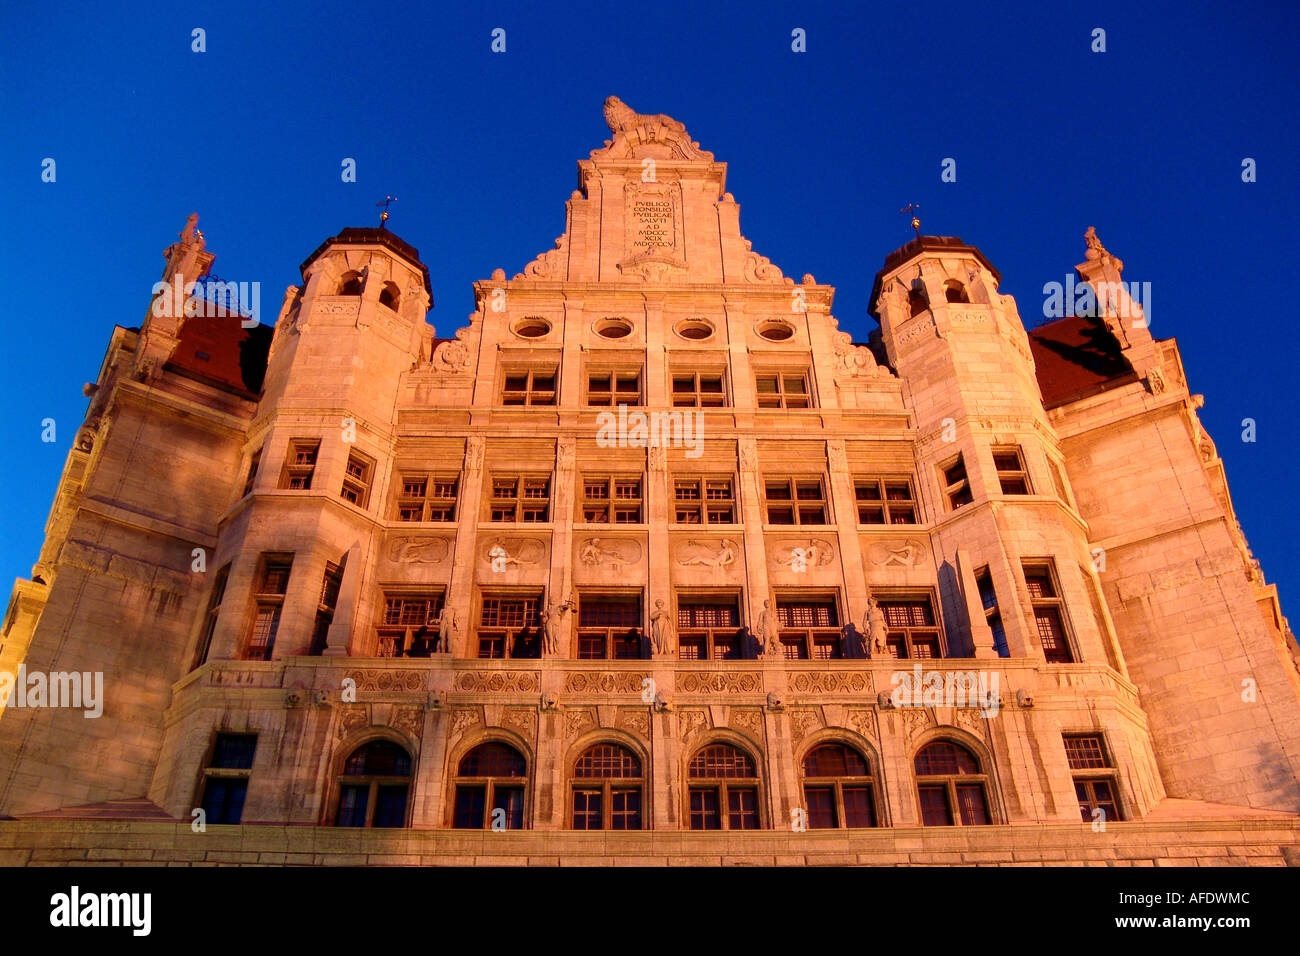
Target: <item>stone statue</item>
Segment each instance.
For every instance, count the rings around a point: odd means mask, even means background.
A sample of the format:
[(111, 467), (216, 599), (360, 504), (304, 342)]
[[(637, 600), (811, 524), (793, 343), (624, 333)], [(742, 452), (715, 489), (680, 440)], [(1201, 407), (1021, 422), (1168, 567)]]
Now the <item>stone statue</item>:
[(440, 616), (438, 638), (435, 647), (435, 653), (451, 653), (454, 643), (459, 635), (454, 610), (445, 606)]
[(878, 653), (883, 654), (887, 649), (886, 638), (887, 624), (884, 613), (875, 597), (871, 596), (868, 601), (867, 609), (864, 618), (863, 629), (868, 650), (868, 656)]
[(604, 103), (604, 117), (611, 132), (617, 133), (642, 125), (663, 125), (684, 131), (683, 124), (663, 114), (649, 115), (636, 113), (616, 96), (609, 96)]
[(673, 638), (673, 624), (670, 612), (664, 608), (664, 602), (661, 598), (655, 601), (655, 610), (650, 614), (652, 653), (657, 656), (671, 653)]
[(777, 615), (770, 607), (770, 600), (764, 600), (763, 609), (758, 616), (756, 634), (765, 652), (778, 655), (780, 648), (779, 636), (780, 624)]
[(545, 654), (551, 656), (558, 654), (559, 635), (562, 624), (562, 618), (565, 613), (576, 609), (576, 604), (571, 596), (567, 601), (558, 604), (552, 603), (545, 607), (540, 613), (541, 620), (543, 625), (544, 649)]

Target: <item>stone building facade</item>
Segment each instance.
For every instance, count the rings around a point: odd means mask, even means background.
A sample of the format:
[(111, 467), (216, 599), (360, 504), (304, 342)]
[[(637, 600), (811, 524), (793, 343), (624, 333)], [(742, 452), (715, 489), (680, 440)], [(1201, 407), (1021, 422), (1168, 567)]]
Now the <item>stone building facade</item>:
[[(519, 274), (478, 280), (470, 324), (441, 339), (426, 321), (433, 293), (416, 249), (386, 229), (346, 228), (309, 255), (272, 328), (247, 326), (234, 308), (191, 316), (160, 294), (139, 329), (116, 327), (58, 491), (33, 577), (16, 583), (0, 637), (0, 671), (104, 673), (103, 714), (11, 704), (0, 717), (0, 855), (9, 862), (91, 859), (256, 862), (686, 861), (985, 862), (1139, 861), (1300, 862), (1300, 674), (1277, 596), (1250, 555), (1173, 340), (1156, 340), (1120, 284), (1122, 264), (1090, 231), (1078, 278), (1100, 291), (1095, 316), (1069, 316), (1027, 331), (987, 257), (958, 238), (921, 236), (886, 256), (870, 300), (881, 331), (863, 344), (837, 328), (829, 285), (787, 277), (743, 237), (725, 169), (669, 116), (640, 116), (612, 97), (604, 109), (612, 138), (582, 161), (561, 237)], [(214, 261), (192, 220), (166, 254), (165, 283), (202, 277)], [(132, 820), (129, 838), (95, 820)]]

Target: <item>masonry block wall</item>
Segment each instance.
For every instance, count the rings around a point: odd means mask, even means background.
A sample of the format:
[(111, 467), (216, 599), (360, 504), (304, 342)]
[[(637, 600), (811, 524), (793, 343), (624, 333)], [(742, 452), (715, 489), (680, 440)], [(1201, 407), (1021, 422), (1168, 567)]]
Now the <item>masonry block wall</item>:
[[(475, 310), (452, 337), (439, 337), (425, 319), (433, 297), (418, 251), (386, 229), (344, 229), (308, 256), (271, 329), (244, 329), (235, 314), (205, 320), (164, 315), (116, 332), (77, 448), (71, 454), (33, 580), (18, 583), (5, 622), (0, 662), (105, 672), (105, 714), (11, 708), (0, 716), (0, 813), (23, 815), (140, 796), (180, 821), (202, 806), (246, 825), (486, 827), (499, 809), (509, 829), (550, 832), (622, 823), (646, 831), (812, 827), (1077, 826), (1102, 804), (1117, 827), (1158, 815), (1172, 797), (1234, 805), (1226, 812), (1296, 811), (1299, 688), (1275, 594), (1252, 565), (1173, 350), (1102, 315), (1027, 331), (987, 257), (958, 238), (921, 236), (887, 256), (871, 298), (881, 341), (856, 344), (832, 316), (834, 289), (806, 274), (796, 283), (744, 240), (725, 169), (671, 118), (640, 116), (612, 98), (605, 111), (612, 138), (582, 162), (557, 243), (510, 279), (501, 269), (474, 284)], [(892, 692), (913, 669), (968, 677), (997, 696), (900, 700)], [(1095, 333), (1115, 343), (1104, 376), (1073, 361), (1069, 337)], [(168, 272), (212, 263), (192, 225), (167, 252)], [(1091, 236), (1084, 280), (1116, 276), (1120, 267)], [(820, 777), (828, 754), (855, 770)]]

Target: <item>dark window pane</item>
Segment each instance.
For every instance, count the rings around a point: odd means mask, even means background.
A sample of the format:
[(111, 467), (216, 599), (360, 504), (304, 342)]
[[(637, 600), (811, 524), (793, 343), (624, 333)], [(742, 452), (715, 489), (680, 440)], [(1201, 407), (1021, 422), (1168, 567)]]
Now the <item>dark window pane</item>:
[(345, 764), (344, 776), (410, 776), (410, 757), (402, 747), (389, 741), (376, 740), (366, 744), (354, 751)]
[(206, 823), (232, 825), (240, 823), (247, 786), (247, 779), (233, 779), (211, 778), (206, 781), (201, 805), (206, 814)]
[(486, 788), (481, 786), (469, 786), (457, 785), (456, 792), (453, 827), (460, 829), (482, 829), (485, 825)]
[(597, 830), (603, 828), (602, 815), (602, 792), (598, 790), (575, 790), (573, 794), (573, 811), (572, 828), (576, 830)]
[(694, 830), (716, 830), (721, 829), (721, 822), (719, 810), (718, 791), (713, 788), (692, 788), (689, 793), (690, 805), (690, 828)]
[(342, 827), (364, 827), (368, 803), (369, 785), (344, 785), (341, 789), (336, 825)]
[(405, 816), (408, 788), (404, 785), (378, 786), (377, 800), (373, 822), (373, 827), (403, 827), (405, 823)]
[(869, 770), (863, 757), (853, 749), (840, 744), (826, 744), (816, 748), (804, 758), (804, 776), (811, 777), (868, 776)]
[(725, 744), (714, 744), (705, 747), (696, 753), (690, 763), (688, 772), (690, 777), (707, 779), (728, 778), (753, 778), (757, 775), (753, 762), (747, 754), (732, 746)]
[(949, 741), (936, 741), (923, 748), (916, 756), (914, 765), (916, 775), (921, 776), (971, 774), (978, 774), (980, 770), (976, 758), (966, 749)]
[(876, 826), (873, 801), (870, 787), (846, 787), (842, 789), (846, 826), (852, 828), (872, 827)]
[(580, 778), (637, 778), (641, 776), (641, 765), (636, 755), (626, 748), (613, 744), (596, 744), (583, 753), (575, 763), (574, 776)]
[(987, 825), (990, 821), (988, 815), (982, 786), (975, 784), (969, 785), (957, 785), (956, 790), (962, 825)]
[(833, 828), (837, 826), (834, 792), (834, 787), (805, 787), (805, 799), (807, 814), (807, 825), (810, 829)]
[[(522, 788), (497, 786), (494, 793), (494, 817), (504, 820), (505, 829), (523, 829), (524, 792)], [(503, 814), (496, 811), (503, 811)]]
[(953, 823), (947, 796), (946, 788), (941, 786), (920, 786), (919, 791), (923, 824), (927, 826), (949, 826)]
[(728, 827), (733, 830), (750, 830), (759, 828), (759, 822), (757, 806), (757, 791), (751, 788), (729, 788), (727, 793), (728, 799)]
[(459, 766), (458, 775), (464, 777), (524, 777), (526, 772), (526, 761), (514, 748), (500, 742), (489, 742), (478, 746), (463, 757)]

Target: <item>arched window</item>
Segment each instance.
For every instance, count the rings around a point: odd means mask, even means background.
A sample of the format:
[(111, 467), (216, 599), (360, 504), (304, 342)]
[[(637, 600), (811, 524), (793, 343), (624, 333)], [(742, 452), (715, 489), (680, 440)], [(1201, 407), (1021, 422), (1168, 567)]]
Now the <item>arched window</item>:
[(455, 791), (453, 827), (463, 829), (522, 829), (524, 825), (524, 802), (527, 767), (524, 757), (514, 748), (504, 743), (494, 741), (482, 744), (469, 751), (460, 761), (454, 785)]
[(572, 786), (572, 827), (576, 830), (637, 830), (642, 828), (641, 810), (644, 781), (641, 760), (630, 750), (614, 743), (601, 743), (587, 749), (575, 762)]
[(360, 296), (363, 290), (363, 283), (360, 274), (354, 271), (346, 274), (342, 277), (337, 295)]
[(411, 757), (403, 747), (388, 740), (373, 740), (357, 748), (347, 759), (339, 782), (340, 790), (335, 826), (343, 827), (405, 827), (411, 771)]
[(916, 288), (909, 289), (908, 297), (910, 312), (910, 316), (917, 316), (928, 309), (928, 301), (923, 290)]
[(808, 828), (871, 827), (877, 826), (870, 763), (856, 750), (840, 743), (827, 743), (816, 747), (803, 760), (804, 796)]
[(400, 292), (396, 284), (391, 282), (385, 282), (380, 294), (379, 300), (381, 304), (394, 311), (398, 311), (400, 303)]
[(753, 760), (744, 752), (729, 744), (715, 743), (701, 748), (691, 759), (688, 767), (690, 828), (698, 830), (738, 829), (759, 829), (761, 824), (758, 806), (758, 778)]
[(922, 814), (922, 824), (931, 826), (984, 825), (991, 823), (986, 796), (987, 775), (982, 771), (977, 757), (964, 747), (951, 741), (940, 740), (928, 744), (916, 754), (914, 765)]
[(970, 303), (970, 298), (964, 285), (959, 280), (951, 279), (945, 282), (944, 287), (946, 300), (950, 303)]

